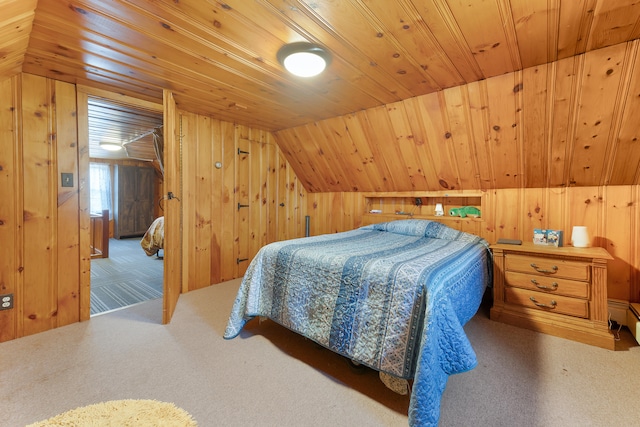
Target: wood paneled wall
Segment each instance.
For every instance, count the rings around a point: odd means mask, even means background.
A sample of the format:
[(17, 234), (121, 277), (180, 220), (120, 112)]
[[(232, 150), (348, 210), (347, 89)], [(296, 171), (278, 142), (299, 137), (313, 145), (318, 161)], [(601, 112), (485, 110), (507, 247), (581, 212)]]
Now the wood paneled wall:
[(275, 143), (270, 133), (217, 120), (210, 117), (180, 111), (179, 133), (182, 137), (182, 157), (183, 179), (180, 195), (183, 210), (182, 225), (184, 236), (183, 291), (196, 289), (242, 276), (251, 260), (262, 246), (273, 241), (303, 236), (304, 207), (303, 200), (305, 192)]
[[(88, 195), (86, 182), (79, 174), (79, 169), (88, 171), (88, 149), (78, 143), (78, 129), (86, 130), (76, 112), (76, 89), (74, 85), (26, 74), (0, 81), (0, 251), (0, 295), (13, 294), (14, 309), (0, 311), (0, 342), (40, 332), (84, 319), (81, 315), (80, 297), (88, 299), (88, 288), (80, 290), (90, 271), (90, 260), (81, 258), (81, 245), (89, 245)], [(304, 232), (305, 192), (269, 133), (181, 111), (178, 121), (182, 138), (180, 160), (184, 176), (179, 191), (172, 190), (182, 203), (181, 225), (184, 233), (182, 266), (183, 292), (242, 276), (248, 264), (260, 247), (268, 242), (302, 236)], [(74, 174), (74, 187), (61, 187), (61, 172)], [(238, 203), (250, 207), (238, 209)], [(215, 167), (216, 161), (221, 163), (220, 170)]]
[[(76, 91), (74, 85), (25, 74), (0, 82), (0, 213), (0, 294), (14, 294), (14, 309), (0, 312), (0, 341), (32, 334), (79, 321), (80, 243), (79, 219), (80, 215), (78, 164), (79, 160), (76, 115)], [(61, 173), (73, 173), (73, 187), (62, 187)]]
[[(485, 209), (482, 213), (483, 220), (480, 235), (493, 244), (501, 237), (532, 241), (533, 228), (547, 228), (564, 230), (566, 245), (570, 242), (572, 226), (583, 225), (588, 227), (592, 245), (606, 248), (615, 259), (609, 262), (608, 298), (626, 301), (640, 301), (640, 185), (626, 186), (606, 186), (555, 188), (526, 188), (490, 190), (486, 192)], [(311, 229), (313, 235), (345, 231), (363, 225), (362, 217), (365, 209), (363, 193), (353, 192), (334, 193), (309, 193), (306, 197), (308, 214), (311, 218)]]

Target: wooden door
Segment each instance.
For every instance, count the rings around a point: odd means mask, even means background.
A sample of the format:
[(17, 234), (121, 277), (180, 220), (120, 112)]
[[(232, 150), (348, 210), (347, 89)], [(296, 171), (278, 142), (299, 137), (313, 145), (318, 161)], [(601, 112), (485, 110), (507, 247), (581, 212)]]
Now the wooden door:
[[(250, 260), (249, 251), (249, 243), (251, 236), (250, 210), (254, 208), (250, 202), (250, 187), (252, 145), (250, 140), (244, 139), (239, 139), (236, 161), (235, 192), (235, 200), (237, 208), (235, 230), (235, 241), (237, 244), (235, 249), (237, 269), (234, 277), (240, 277), (244, 275), (248, 266)], [(259, 154), (259, 149), (253, 155)]]
[(175, 101), (171, 92), (164, 90), (164, 158), (165, 184), (164, 188), (166, 200), (164, 205), (165, 221), (164, 262), (163, 320), (164, 324), (169, 323), (174, 312), (182, 289), (182, 238), (183, 234), (181, 217), (182, 213), (182, 205), (180, 201), (182, 189), (181, 141), (176, 129), (177, 117)]
[(266, 229), (266, 222), (261, 228), (261, 218), (267, 217), (267, 180), (265, 163), (268, 162), (267, 145), (257, 141), (244, 138), (239, 138), (237, 142), (237, 151), (234, 184), (235, 204), (237, 208), (235, 217), (234, 238), (237, 269), (234, 277), (243, 277), (251, 261), (261, 247), (267, 243)]

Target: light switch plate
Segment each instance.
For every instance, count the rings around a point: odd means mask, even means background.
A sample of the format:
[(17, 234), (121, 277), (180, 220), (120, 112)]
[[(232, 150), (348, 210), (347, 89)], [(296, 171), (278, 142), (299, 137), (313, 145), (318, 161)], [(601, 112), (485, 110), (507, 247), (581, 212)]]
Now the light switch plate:
[(61, 183), (62, 187), (73, 187), (73, 173), (61, 173)]

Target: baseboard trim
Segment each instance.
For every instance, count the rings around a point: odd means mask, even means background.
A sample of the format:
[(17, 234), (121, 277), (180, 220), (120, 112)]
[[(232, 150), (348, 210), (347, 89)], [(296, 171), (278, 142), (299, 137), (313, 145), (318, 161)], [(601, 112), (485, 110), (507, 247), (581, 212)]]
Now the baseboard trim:
[(627, 324), (627, 311), (629, 307), (629, 302), (621, 300), (613, 299), (608, 299), (608, 311), (610, 316), (610, 320), (616, 321), (619, 325), (629, 326)]

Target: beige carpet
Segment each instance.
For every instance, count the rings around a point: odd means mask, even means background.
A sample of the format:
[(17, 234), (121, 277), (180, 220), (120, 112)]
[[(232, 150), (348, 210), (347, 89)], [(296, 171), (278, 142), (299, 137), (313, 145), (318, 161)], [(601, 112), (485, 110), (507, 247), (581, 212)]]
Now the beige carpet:
[(26, 427), (82, 427), (86, 426), (99, 427), (156, 427), (160, 426), (169, 427), (194, 427), (198, 425), (187, 412), (177, 407), (171, 403), (152, 400), (142, 400), (126, 399), (99, 403), (74, 409), (53, 417), (47, 420), (31, 424)]
[[(162, 309), (161, 300), (154, 300), (129, 308), (94, 317), (89, 321), (0, 344), (0, 426), (21, 427), (77, 407), (105, 401), (124, 399), (151, 399), (173, 403), (191, 414), (200, 427), (217, 426), (304, 427), (407, 426), (408, 397), (389, 392), (374, 372), (354, 372), (342, 358), (271, 322), (251, 321), (236, 339), (225, 341), (222, 336), (240, 281), (235, 280), (181, 295), (172, 324), (161, 325)], [(487, 307), (483, 307), (465, 328), (480, 362), (474, 370), (450, 377), (441, 404), (441, 427), (512, 426), (628, 426), (636, 424), (640, 414), (636, 396), (640, 379), (640, 348), (625, 330), (614, 352), (488, 320)]]

